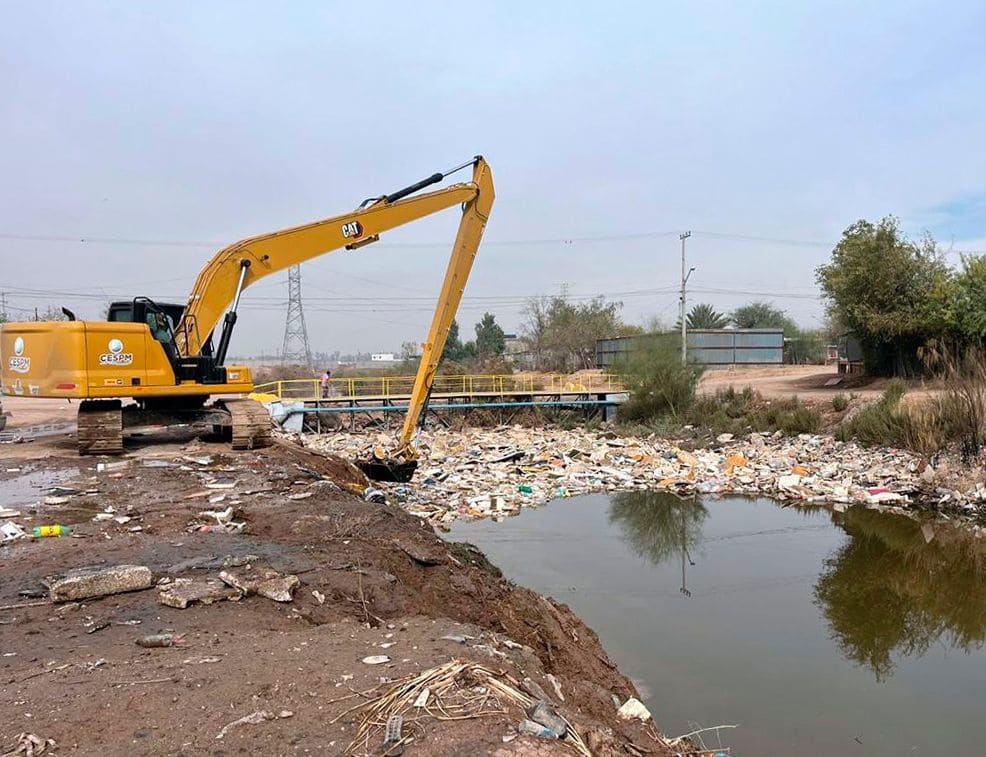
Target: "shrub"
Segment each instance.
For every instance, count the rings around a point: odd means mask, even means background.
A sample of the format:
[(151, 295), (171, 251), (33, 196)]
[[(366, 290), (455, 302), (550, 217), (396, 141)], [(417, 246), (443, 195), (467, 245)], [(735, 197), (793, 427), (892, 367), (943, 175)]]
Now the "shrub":
[(840, 426), (836, 434), (837, 438), (844, 441), (855, 439), (865, 446), (907, 446), (908, 426), (913, 419), (903, 410), (899, 408), (900, 402), (907, 390), (906, 383), (896, 378), (888, 384), (880, 400), (864, 408)]
[(844, 394), (840, 393), (832, 397), (832, 406), (835, 411), (842, 412), (848, 408), (849, 400)]
[(796, 397), (777, 400), (767, 400), (749, 387), (739, 391), (730, 387), (718, 391), (713, 395), (704, 395), (696, 400), (688, 416), (688, 423), (718, 433), (781, 432), (788, 435), (817, 432), (821, 425), (821, 416), (816, 410), (805, 405)]
[(622, 420), (641, 422), (650, 421), (667, 416), (677, 419), (685, 417), (695, 400), (695, 392), (702, 368), (693, 364), (682, 364), (675, 340), (664, 335), (639, 338), (635, 349), (615, 369), (629, 392), (629, 400), (620, 406), (619, 414)]

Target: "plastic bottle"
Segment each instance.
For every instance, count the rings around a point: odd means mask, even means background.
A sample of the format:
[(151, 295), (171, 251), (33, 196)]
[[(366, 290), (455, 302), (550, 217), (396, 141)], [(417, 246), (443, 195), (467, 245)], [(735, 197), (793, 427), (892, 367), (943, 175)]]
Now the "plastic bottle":
[(63, 525), (51, 525), (49, 526), (37, 526), (33, 528), (33, 537), (37, 538), (65, 536), (71, 534), (71, 528)]
[(528, 485), (520, 485), (516, 488), (518, 492), (524, 494), (533, 494), (533, 488)]

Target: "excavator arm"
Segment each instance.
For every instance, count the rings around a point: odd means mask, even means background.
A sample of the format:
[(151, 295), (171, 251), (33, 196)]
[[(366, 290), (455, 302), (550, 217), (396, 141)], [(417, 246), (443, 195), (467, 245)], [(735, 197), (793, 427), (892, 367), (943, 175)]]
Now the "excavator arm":
[[(385, 455), (369, 463), (377, 477), (409, 480), (416, 464), (417, 453), (413, 445), (414, 431), (427, 401), (437, 369), (495, 198), (491, 168), (480, 155), (472, 160), (445, 173), (438, 173), (397, 192), (367, 201), (356, 211), (314, 223), (256, 237), (233, 244), (215, 255), (198, 277), (174, 338), (179, 355), (197, 357), (225, 313), (225, 321), (214, 360), (220, 366), (225, 358), (241, 292), (261, 278), (341, 248), (355, 249), (378, 240), (381, 233), (456, 205), (463, 207), (461, 220), (427, 338), (423, 344), (422, 357), (396, 451), (392, 457)], [(415, 193), (470, 165), (473, 170), (472, 181), (423, 194)]]

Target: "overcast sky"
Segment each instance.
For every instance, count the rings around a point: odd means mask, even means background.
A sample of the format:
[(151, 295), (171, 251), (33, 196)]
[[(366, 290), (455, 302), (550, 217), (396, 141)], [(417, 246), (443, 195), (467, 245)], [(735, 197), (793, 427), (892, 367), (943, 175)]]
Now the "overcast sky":
[[(822, 310), (812, 274), (847, 224), (896, 213), (910, 234), (927, 230), (952, 251), (986, 249), (986, 9), (981, 2), (897, 2), (338, 3), (104, 3), (4, 2), (0, 39), (0, 281), (12, 317), (55, 302), (95, 318), (108, 301), (143, 294), (183, 302), (197, 273), (213, 252), (237, 239), (342, 213), (361, 202), (483, 153), (494, 170), (498, 198), (459, 314), (465, 335), (486, 309), (510, 332), (520, 328), (523, 297), (566, 290), (573, 298), (601, 294), (623, 302), (627, 321), (676, 318), (680, 231), (690, 228), (691, 302), (708, 301), (725, 312), (753, 298), (772, 300), (805, 326), (818, 326)], [(458, 220), (455, 210), (391, 233), (379, 245), (325, 256), (303, 267), (306, 314), (313, 349), (383, 351), (423, 339)], [(277, 352), (283, 335), (286, 277), (279, 274), (247, 290), (232, 353)]]

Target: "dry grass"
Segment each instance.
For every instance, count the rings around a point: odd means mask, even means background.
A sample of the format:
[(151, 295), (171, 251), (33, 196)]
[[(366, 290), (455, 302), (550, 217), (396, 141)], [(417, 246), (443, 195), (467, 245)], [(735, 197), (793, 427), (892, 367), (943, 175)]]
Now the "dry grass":
[(953, 350), (928, 348), (924, 351), (923, 358), (942, 388), (937, 395), (918, 402), (902, 402), (907, 389), (906, 384), (898, 379), (889, 383), (881, 399), (847, 419), (837, 431), (837, 437), (844, 440), (854, 439), (867, 446), (891, 446), (904, 447), (929, 456), (953, 445), (957, 446), (965, 462), (969, 463), (978, 458), (986, 440), (986, 351), (980, 348), (969, 348), (961, 352)]
[[(394, 715), (403, 715), (405, 724), (413, 726), (424, 718), (443, 720), (462, 720), (506, 714), (510, 705), (519, 710), (518, 717), (525, 717), (524, 712), (536, 702), (519, 688), (519, 683), (504, 673), (498, 673), (476, 663), (454, 660), (448, 663), (396, 681), (387, 691), (342, 713), (336, 720), (351, 712), (362, 712), (363, 716), (355, 737), (347, 749), (348, 754), (371, 754), (380, 740), (388, 719)], [(568, 727), (566, 735), (560, 742), (581, 755), (591, 757), (591, 753), (583, 739), (568, 721), (563, 717)], [(425, 700), (422, 707), (414, 706), (419, 697)]]

